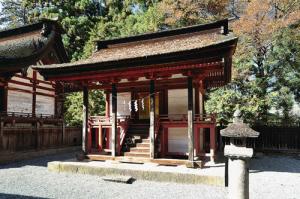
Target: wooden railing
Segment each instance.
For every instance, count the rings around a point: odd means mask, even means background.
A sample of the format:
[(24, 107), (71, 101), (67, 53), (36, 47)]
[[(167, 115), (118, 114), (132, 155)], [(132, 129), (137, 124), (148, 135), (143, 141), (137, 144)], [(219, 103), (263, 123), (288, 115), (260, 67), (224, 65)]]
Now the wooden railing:
[[(118, 134), (117, 136), (118, 140), (118, 146), (119, 144), (118, 150), (119, 154), (120, 154), (122, 146), (123, 146), (127, 132), (129, 125), (130, 120), (130, 116), (128, 115), (120, 115), (122, 116), (117, 116), (117, 120)], [(107, 128), (111, 128), (112, 124), (111, 117), (101, 116), (90, 116), (89, 121), (89, 127), (92, 128), (98, 127), (99, 128), (105, 127)]]
[(160, 118), (158, 117), (156, 117), (155, 120), (154, 133), (155, 131), (155, 141), (156, 141), (159, 135), (160, 125)]
[(0, 112), (0, 116), (3, 117), (15, 117), (30, 118), (34, 117), (37, 118), (56, 118), (55, 115), (49, 114), (37, 114), (33, 115), (32, 113), (14, 112)]
[[(111, 121), (111, 117), (103, 116), (90, 116), (89, 119), (89, 123), (92, 125), (100, 125), (98, 124), (105, 125), (111, 125), (112, 119)], [(130, 116), (128, 115), (120, 115), (122, 116), (117, 116), (117, 122), (119, 126), (120, 122), (125, 121), (130, 119)]]
[[(163, 123), (164, 122), (187, 122), (188, 118), (187, 114), (169, 114), (167, 115), (160, 115), (159, 117), (159, 121)], [(216, 121), (216, 114), (195, 114), (194, 117), (194, 122), (200, 122), (215, 123)]]

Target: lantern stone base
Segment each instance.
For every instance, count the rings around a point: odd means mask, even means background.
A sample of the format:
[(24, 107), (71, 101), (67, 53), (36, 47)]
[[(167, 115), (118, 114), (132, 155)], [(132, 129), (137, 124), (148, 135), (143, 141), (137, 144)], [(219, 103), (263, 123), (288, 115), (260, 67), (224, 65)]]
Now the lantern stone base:
[(227, 198), (234, 199), (248, 199), (249, 197), (249, 172), (248, 161), (247, 159), (243, 159), (229, 158), (229, 197)]
[(249, 199), (249, 166), (248, 161), (253, 155), (253, 149), (251, 148), (247, 148), (244, 146), (226, 145), (224, 149), (224, 155), (228, 157), (229, 157), (228, 167), (229, 175), (229, 197), (227, 198), (234, 199)]

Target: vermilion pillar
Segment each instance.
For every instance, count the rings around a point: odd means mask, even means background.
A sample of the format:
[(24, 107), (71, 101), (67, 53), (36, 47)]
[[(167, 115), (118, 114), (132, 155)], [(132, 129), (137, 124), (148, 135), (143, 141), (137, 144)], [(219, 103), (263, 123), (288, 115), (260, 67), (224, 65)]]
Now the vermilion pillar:
[(215, 161), (215, 157), (216, 143), (215, 127), (215, 126), (211, 127), (210, 128), (210, 159), (213, 163)]
[(189, 156), (188, 158), (191, 164), (189, 164), (191, 168), (192, 167), (194, 166), (194, 118), (193, 101), (193, 79), (190, 75), (188, 78), (188, 148)]
[(150, 80), (150, 137), (150, 158), (153, 159), (154, 159), (155, 153), (155, 85), (154, 80)]
[(88, 90), (87, 86), (84, 86), (83, 89), (83, 121), (82, 128), (83, 126), (82, 135), (82, 149), (84, 153), (87, 153), (88, 151), (88, 111)]
[(106, 109), (105, 116), (108, 117), (110, 116), (110, 95), (107, 91), (106, 96)]
[(112, 106), (111, 121), (112, 125), (111, 140), (111, 154), (114, 158), (116, 155), (116, 143), (117, 125), (117, 90), (116, 85), (114, 82), (112, 85)]

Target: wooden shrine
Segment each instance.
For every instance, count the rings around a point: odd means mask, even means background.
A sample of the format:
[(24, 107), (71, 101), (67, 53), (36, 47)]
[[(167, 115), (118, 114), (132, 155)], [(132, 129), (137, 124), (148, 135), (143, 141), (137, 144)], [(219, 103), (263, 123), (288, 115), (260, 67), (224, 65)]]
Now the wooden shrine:
[[(19, 151), (29, 149), (37, 149), (44, 146), (46, 147), (54, 145), (62, 145), (64, 141), (56, 138), (52, 140), (52, 134), (59, 135), (64, 134), (63, 113), (64, 85), (56, 81), (46, 81), (42, 75), (31, 67), (33, 65), (56, 64), (69, 62), (68, 58), (63, 45), (61, 35), (63, 31), (56, 21), (44, 20), (37, 23), (24, 26), (12, 29), (0, 31), (0, 133), (0, 149), (12, 151)], [(48, 133), (50, 138), (45, 138)]]
[[(205, 114), (204, 107), (204, 97), (206, 88), (220, 87), (231, 81), (232, 56), (237, 44), (237, 39), (228, 29), (228, 19), (212, 23), (128, 37), (97, 42), (97, 50), (90, 58), (72, 63), (34, 66), (48, 81), (59, 81), (80, 85), (83, 92), (83, 150), (88, 156), (95, 159), (110, 158), (120, 158), (127, 161), (152, 160), (163, 158), (184, 159), (193, 165), (194, 161), (205, 156), (209, 156), (214, 161), (216, 149), (216, 116)], [(94, 89), (103, 90), (106, 94), (106, 116), (90, 116), (88, 108), (88, 91)]]

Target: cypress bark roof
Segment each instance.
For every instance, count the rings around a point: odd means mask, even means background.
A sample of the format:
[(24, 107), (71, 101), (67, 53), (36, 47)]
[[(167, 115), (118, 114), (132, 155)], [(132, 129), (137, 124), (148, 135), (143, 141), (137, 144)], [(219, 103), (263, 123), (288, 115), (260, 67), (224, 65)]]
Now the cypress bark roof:
[(20, 27), (14, 29), (6, 30), (0, 32), (0, 74), (9, 74), (19, 72), (23, 69), (31, 65), (35, 65), (38, 61), (42, 59), (44, 55), (52, 49), (56, 52), (61, 63), (69, 61), (68, 59), (61, 40), (61, 36), (62, 30), (56, 22), (48, 20), (45, 20), (38, 23), (33, 24)]
[(107, 62), (124, 60), (129, 59), (143, 58), (147, 59), (147, 57), (157, 55), (162, 55), (187, 51), (195, 49), (199, 49), (212, 46), (226, 42), (234, 41), (237, 39), (233, 34), (224, 35), (213, 32), (213, 33), (205, 32), (207, 33), (194, 33), (186, 34), (178, 36), (171, 36), (167, 38), (152, 39), (144, 41), (139, 41), (120, 44), (109, 45), (105, 48), (100, 49), (91, 56), (90, 58), (71, 63), (59, 64), (37, 66), (36, 68), (47, 69), (55, 68), (74, 67), (80, 67), (85, 64), (99, 64)]

